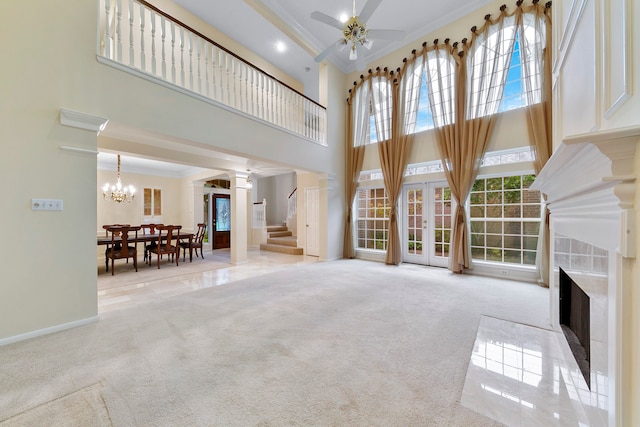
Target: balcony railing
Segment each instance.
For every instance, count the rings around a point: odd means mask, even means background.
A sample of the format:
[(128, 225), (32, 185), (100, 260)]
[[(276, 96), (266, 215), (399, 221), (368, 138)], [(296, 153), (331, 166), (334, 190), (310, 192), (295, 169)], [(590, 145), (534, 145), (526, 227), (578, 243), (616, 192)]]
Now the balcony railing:
[(323, 145), (327, 145), (326, 126), (326, 109), (317, 103), (196, 31), (143, 0), (100, 0), (98, 58), (103, 62), (156, 81), (217, 105), (275, 126)]

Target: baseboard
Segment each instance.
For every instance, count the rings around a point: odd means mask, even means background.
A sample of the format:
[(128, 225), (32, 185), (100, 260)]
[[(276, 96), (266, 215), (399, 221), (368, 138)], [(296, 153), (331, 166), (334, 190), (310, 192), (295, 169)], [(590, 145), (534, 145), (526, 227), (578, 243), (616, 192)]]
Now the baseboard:
[(0, 347), (17, 342), (26, 340), (28, 339), (46, 335), (81, 326), (96, 322), (100, 319), (98, 315), (91, 317), (50, 327), (33, 331), (27, 333), (0, 339)]

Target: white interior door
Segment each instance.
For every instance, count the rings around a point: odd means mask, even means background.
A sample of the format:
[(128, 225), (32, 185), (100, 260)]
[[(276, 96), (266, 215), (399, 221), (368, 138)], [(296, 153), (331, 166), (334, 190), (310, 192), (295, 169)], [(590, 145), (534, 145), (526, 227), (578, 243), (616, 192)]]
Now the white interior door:
[(305, 190), (305, 254), (312, 256), (319, 256), (319, 188), (309, 188)]
[(454, 208), (451, 198), (450, 191), (446, 182), (409, 184), (404, 186), (403, 195), (403, 227), (402, 241), (404, 262), (427, 265), (446, 267), (448, 263), (448, 259), (451, 230), (451, 216)]

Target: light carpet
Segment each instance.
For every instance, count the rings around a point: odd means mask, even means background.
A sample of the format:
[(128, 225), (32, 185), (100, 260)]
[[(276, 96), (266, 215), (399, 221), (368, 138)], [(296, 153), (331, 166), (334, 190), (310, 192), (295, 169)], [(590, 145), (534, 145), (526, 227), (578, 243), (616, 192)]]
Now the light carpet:
[(480, 317), (486, 315), (538, 326), (548, 325), (548, 290), (534, 285), (467, 275), (453, 275), (446, 270), (408, 265), (392, 266), (354, 259), (301, 265), (270, 274), (102, 315), (99, 323), (0, 347), (0, 426), (24, 425), (217, 426), (494, 426), (499, 424), (460, 405), (459, 401)]

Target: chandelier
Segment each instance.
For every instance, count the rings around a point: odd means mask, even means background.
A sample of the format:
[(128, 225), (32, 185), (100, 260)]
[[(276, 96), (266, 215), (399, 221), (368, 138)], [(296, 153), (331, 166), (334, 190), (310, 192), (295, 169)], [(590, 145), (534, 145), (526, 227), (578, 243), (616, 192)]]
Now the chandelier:
[(354, 2), (354, 15), (347, 22), (343, 30), (343, 34), (344, 38), (340, 41), (341, 46), (339, 47), (343, 48), (348, 45), (350, 48), (350, 54), (349, 56), (350, 60), (357, 60), (357, 46), (363, 46), (367, 49), (371, 49), (374, 41), (366, 39), (368, 32), (364, 23), (359, 21), (357, 16), (355, 16), (355, 0)]
[(103, 186), (103, 196), (105, 200), (109, 199), (118, 203), (125, 202), (131, 202), (134, 198), (135, 188), (131, 185), (123, 186), (121, 182), (120, 171), (120, 156), (118, 153), (117, 158), (117, 181), (115, 185), (107, 183)]

